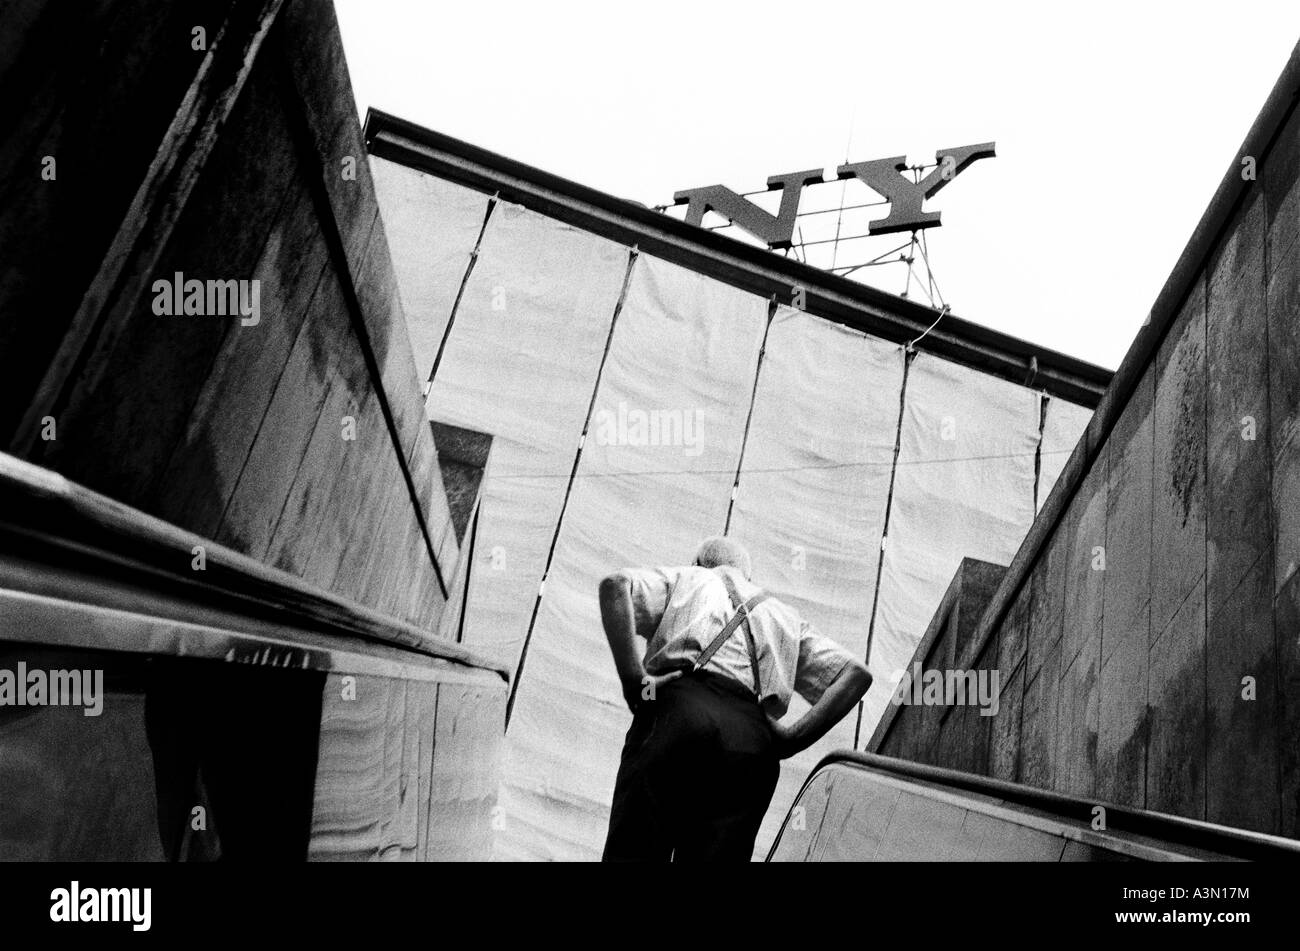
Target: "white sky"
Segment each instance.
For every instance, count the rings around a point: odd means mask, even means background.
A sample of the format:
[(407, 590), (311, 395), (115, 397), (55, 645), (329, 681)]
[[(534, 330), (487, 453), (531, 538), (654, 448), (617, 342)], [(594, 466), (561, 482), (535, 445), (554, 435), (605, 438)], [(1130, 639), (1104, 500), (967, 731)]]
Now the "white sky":
[[(718, 182), (741, 192), (759, 190), (773, 173), (841, 164), (852, 132), (851, 161), (907, 154), (913, 162), (933, 162), (935, 149), (996, 140), (999, 156), (970, 166), (928, 205), (943, 212), (943, 227), (928, 232), (930, 254), (943, 296), (962, 317), (1109, 367), (1117, 366), (1300, 36), (1300, 2), (1211, 2), (1103, 1), (1065, 5), (994, 0), (820, 3), (720, 2), (430, 2), (426, 0), (335, 0), (359, 111), (371, 106), (602, 190), (650, 205), (669, 203), (675, 190)], [(895, 293), (903, 291), (905, 268), (869, 268), (867, 280)], [(840, 184), (806, 190), (805, 209), (839, 203)], [(848, 204), (876, 199), (856, 181), (845, 187)], [(870, 239), (872, 256), (899, 243), (890, 236)]]

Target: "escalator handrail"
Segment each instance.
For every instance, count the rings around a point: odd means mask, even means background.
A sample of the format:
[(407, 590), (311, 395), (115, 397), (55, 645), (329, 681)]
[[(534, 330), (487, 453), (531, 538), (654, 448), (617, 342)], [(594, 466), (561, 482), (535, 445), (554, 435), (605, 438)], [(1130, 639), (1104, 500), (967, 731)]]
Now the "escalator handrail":
[[(798, 802), (814, 778), (826, 767), (841, 764), (884, 772), (896, 776), (993, 797), (1005, 802), (1042, 810), (1068, 819), (1091, 823), (1094, 808), (1100, 806), (1105, 809), (1107, 831), (1130, 833), (1195, 849), (1251, 860), (1300, 858), (1300, 841), (1283, 837), (1123, 805), (1094, 798), (1076, 796), (976, 774), (859, 751), (837, 750), (824, 756), (806, 778), (791, 808)], [(771, 862), (790, 818), (788, 811), (766, 857)]]
[[(176, 593), (178, 597), (254, 619), (411, 651), (461, 666), (491, 672), (507, 683), (511, 672), (505, 664), (435, 636), (409, 623), (312, 585), (304, 580), (89, 489), (47, 469), (0, 452), (0, 557), (9, 549), (30, 558), (34, 552), (61, 565), (75, 560), (93, 565), (96, 575)], [(195, 546), (203, 546), (206, 568), (202, 573), (177, 571), (176, 565), (189, 565)]]

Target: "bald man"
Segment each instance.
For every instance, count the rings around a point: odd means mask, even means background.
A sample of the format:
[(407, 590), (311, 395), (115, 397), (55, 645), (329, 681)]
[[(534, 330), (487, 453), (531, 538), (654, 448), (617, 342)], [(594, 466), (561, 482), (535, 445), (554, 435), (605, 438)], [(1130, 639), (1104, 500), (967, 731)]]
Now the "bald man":
[[(691, 567), (620, 570), (603, 579), (599, 590), (602, 621), (633, 721), (627, 735), (615, 787), (604, 857), (606, 861), (748, 861), (779, 776), (779, 761), (813, 744), (858, 703), (872, 682), (867, 669), (834, 641), (817, 633), (792, 609), (752, 584), (750, 554), (732, 539), (717, 537), (704, 540)], [(779, 723), (794, 692), (812, 706), (791, 726)]]

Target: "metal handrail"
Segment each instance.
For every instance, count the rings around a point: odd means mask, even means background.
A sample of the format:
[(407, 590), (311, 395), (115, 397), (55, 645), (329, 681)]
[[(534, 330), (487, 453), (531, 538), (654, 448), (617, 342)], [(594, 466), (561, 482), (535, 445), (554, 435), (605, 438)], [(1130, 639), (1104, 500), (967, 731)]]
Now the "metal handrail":
[[(1167, 842), (1188, 848), (1251, 860), (1300, 858), (1300, 841), (1178, 816), (1038, 788), (985, 776), (860, 751), (838, 750), (827, 754), (808, 775), (795, 799), (796, 804), (815, 777), (827, 767), (840, 764), (886, 773), (894, 776), (995, 798), (1003, 802), (1045, 811), (1070, 820), (1090, 823), (1096, 806), (1105, 808), (1107, 833), (1124, 833)], [(771, 861), (789, 820), (788, 813), (766, 858)]]
[[(7, 550), (55, 566), (90, 566), (92, 576), (155, 593), (172, 605), (189, 606), (197, 624), (205, 624), (215, 614), (249, 619), (256, 627), (270, 625), (416, 653), (458, 665), (491, 672), (508, 682), (509, 668), (454, 643), (433, 637), (420, 628), (314, 586), (297, 577), (90, 490), (48, 470), (0, 452), (0, 555)], [(195, 546), (203, 546), (206, 568), (201, 572), (186, 572)], [(5, 639), (14, 639), (14, 632), (0, 632)]]

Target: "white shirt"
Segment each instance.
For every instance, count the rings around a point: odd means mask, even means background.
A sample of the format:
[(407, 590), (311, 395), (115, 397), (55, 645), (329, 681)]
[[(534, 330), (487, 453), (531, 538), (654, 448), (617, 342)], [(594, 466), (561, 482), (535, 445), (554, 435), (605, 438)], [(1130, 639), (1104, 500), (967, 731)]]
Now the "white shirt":
[[(689, 668), (736, 612), (720, 572), (726, 572), (745, 601), (761, 590), (732, 567), (709, 569), (694, 566), (634, 569), (624, 572), (630, 579), (638, 633), (648, 641), (643, 667), (649, 675), (660, 675), (676, 669)], [(785, 714), (792, 693), (797, 693), (811, 704), (817, 701), (852, 657), (843, 647), (817, 632), (789, 606), (770, 596), (750, 612), (750, 626), (756, 647), (763, 705), (775, 718)], [(722, 645), (703, 668), (728, 676), (753, 690), (753, 675), (742, 624)]]

